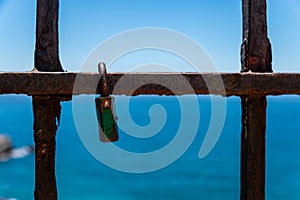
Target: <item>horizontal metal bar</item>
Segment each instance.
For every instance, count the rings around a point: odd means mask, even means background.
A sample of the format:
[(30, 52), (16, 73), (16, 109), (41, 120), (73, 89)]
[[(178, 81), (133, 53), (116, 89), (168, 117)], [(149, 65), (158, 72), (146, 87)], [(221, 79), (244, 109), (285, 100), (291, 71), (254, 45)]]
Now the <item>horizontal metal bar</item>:
[[(111, 90), (110, 92), (116, 95), (139, 95), (143, 94), (148, 95), (152, 94), (157, 95), (172, 95), (195, 94), (212, 94), (229, 96), (234, 95), (240, 96), (245, 95), (270, 95), (293, 94), (300, 94), (300, 74), (284, 73), (193, 73), (108, 73), (107, 77)], [(98, 73), (42, 72), (25, 72), (19, 73), (7, 72), (0, 72), (0, 94), (16, 94), (39, 95), (63, 95), (96, 94), (100, 93), (97, 87), (100, 76)], [(224, 89), (221, 88), (224, 83)]]

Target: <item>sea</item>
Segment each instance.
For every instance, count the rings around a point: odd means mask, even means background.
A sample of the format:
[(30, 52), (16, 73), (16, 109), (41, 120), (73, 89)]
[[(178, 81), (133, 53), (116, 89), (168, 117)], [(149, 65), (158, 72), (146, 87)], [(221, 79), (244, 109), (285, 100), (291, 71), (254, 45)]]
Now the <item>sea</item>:
[[(58, 197), (63, 200), (99, 199), (104, 200), (178, 200), (208, 199), (213, 200), (226, 199), (230, 200), (239, 199), (240, 195), (241, 101), (238, 97), (226, 97), (226, 112), (224, 125), (216, 143), (209, 153), (203, 157), (199, 157), (199, 151), (204, 141), (208, 128), (217, 122), (212, 120), (212, 108), (211, 96), (196, 96), (199, 107), (199, 120), (195, 120), (192, 113), (185, 113), (184, 117), (180, 102), (177, 97), (157, 96), (143, 96), (131, 97), (128, 104), (127, 97), (115, 96), (115, 102), (116, 114), (120, 123), (126, 124), (125, 115), (121, 113), (128, 107), (129, 116), (134, 123), (140, 127), (146, 127), (154, 121), (159, 122), (161, 116), (165, 121), (161, 129), (154, 135), (147, 135), (150, 137), (142, 137), (143, 130), (140, 138), (129, 135), (119, 126), (119, 140), (116, 144), (119, 148), (139, 155), (146, 152), (158, 152), (175, 139), (180, 124), (184, 119), (192, 127), (197, 123), (199, 126), (190, 146), (182, 152), (180, 156), (159, 169), (146, 172), (137, 171), (127, 172), (121, 171), (99, 160), (82, 140), (84, 133), (77, 123), (89, 123), (74, 114), (74, 102), (63, 102), (60, 124), (57, 135), (56, 170)], [(300, 200), (300, 97), (292, 95), (293, 96), (268, 96), (266, 142), (266, 199), (275, 200)], [(9, 135), (15, 148), (34, 144), (33, 135), (33, 118), (31, 97), (20, 95), (2, 95), (0, 99), (0, 133)], [(27, 157), (0, 162), (0, 198), (7, 199), (29, 200), (33, 199), (34, 187), (34, 154)], [(87, 104), (94, 105), (94, 96), (87, 98), (83, 96), (82, 105), (80, 105), (82, 117), (92, 107)], [(97, 124), (91, 123), (84, 127), (87, 134), (92, 134), (96, 144), (101, 142), (98, 139)], [(142, 159), (140, 164), (126, 156), (121, 159), (124, 165), (146, 167)], [(189, 104), (190, 99), (195, 97), (186, 96), (183, 102)], [(186, 138), (191, 133), (192, 129), (186, 128)], [(115, 154), (106, 151), (107, 156), (113, 158)], [(151, 116), (152, 111), (163, 113)], [(183, 137), (182, 142), (186, 141)], [(160, 105), (159, 109), (155, 108)]]

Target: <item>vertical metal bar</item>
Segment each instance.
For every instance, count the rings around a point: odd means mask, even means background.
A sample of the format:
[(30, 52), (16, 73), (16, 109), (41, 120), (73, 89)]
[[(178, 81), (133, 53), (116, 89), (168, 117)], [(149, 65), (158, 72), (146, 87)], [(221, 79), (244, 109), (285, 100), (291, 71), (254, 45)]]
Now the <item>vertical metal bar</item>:
[(271, 45), (268, 36), (267, 29), (266, 0), (242, 0), (243, 24), (243, 41), (241, 50), (242, 72), (250, 72), (248, 71), (257, 72), (272, 72), (272, 58)]
[[(242, 123), (241, 146), (241, 194), (240, 198), (243, 200), (261, 200), (265, 199), (265, 141), (266, 119), (266, 110), (267, 102), (265, 96), (242, 96)], [(242, 72), (272, 72), (272, 60), (271, 45), (268, 38), (267, 31), (266, 4), (266, 0), (242, 0), (243, 12), (243, 41), (241, 50)]]
[(40, 71), (55, 72), (59, 71), (63, 71), (59, 58), (58, 35), (58, 18), (59, 4), (59, 0), (37, 0), (37, 7), (36, 30), (36, 38), (34, 63), (36, 70)]
[(60, 104), (60, 100), (52, 97), (50, 98), (44, 97), (45, 99), (38, 97), (34, 96), (33, 99), (34, 125), (35, 154), (35, 187), (34, 198), (37, 200), (53, 200), (57, 199), (56, 179), (55, 174), (55, 157), (56, 143), (55, 138), (56, 136), (57, 124), (56, 120), (59, 118), (61, 109)]
[[(55, 158), (56, 142), (55, 140), (57, 128), (59, 124), (61, 108), (59, 97), (43, 96), (33, 96), (34, 129), (35, 151), (35, 186), (34, 199), (53, 200), (57, 199), (57, 193), (55, 171)], [(35, 57), (35, 68), (39, 71), (63, 71), (59, 60), (58, 51), (58, 10), (59, 4), (58, 0), (37, 0), (36, 38)]]
[(241, 200), (263, 200), (265, 197), (265, 140), (266, 118), (266, 97), (251, 97), (247, 96), (242, 98), (242, 123), (241, 146)]

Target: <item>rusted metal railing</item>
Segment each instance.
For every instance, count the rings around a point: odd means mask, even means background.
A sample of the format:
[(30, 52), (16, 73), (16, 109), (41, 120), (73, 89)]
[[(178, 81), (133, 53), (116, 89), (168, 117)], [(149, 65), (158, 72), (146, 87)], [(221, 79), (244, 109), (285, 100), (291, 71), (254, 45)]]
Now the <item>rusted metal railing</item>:
[[(258, 94), (257, 95), (250, 94), (241, 96), (242, 104), (242, 123), (241, 146), (241, 199), (261, 200), (265, 198), (265, 159), (266, 115), (266, 109), (267, 103), (266, 96)], [(243, 22), (243, 41), (241, 50), (242, 72), (272, 72), (272, 58), (271, 45), (268, 38), (267, 29), (266, 0), (242, 0)]]
[[(57, 129), (59, 125), (61, 110), (60, 102), (62, 97), (56, 96), (50, 96), (46, 94), (44, 95), (34, 95), (32, 99), (34, 118), (34, 125), (35, 157), (35, 188), (34, 195), (35, 199), (57, 199), (57, 193), (55, 171), (56, 134)], [(34, 57), (34, 64), (35, 70), (52, 72), (57, 71), (63, 71), (59, 58), (58, 41), (58, 14), (59, 0), (37, 0), (37, 7), (36, 30), (36, 41)]]
[[(125, 73), (107, 73), (107, 79), (111, 93), (118, 95), (122, 94), (129, 95), (151, 94), (164, 95), (203, 94), (213, 94), (227, 96), (235, 95), (241, 97), (242, 101), (241, 167), (241, 199), (254, 200), (263, 200), (265, 196), (265, 140), (267, 95), (300, 94), (300, 74), (272, 73), (272, 59), (271, 46), (267, 35), (266, 0), (242, 0), (243, 9), (243, 40), (241, 52), (242, 69), (240, 73), (146, 73), (136, 73), (126, 74), (126, 88), (114, 89), (119, 80), (124, 77)], [(36, 145), (35, 164), (35, 199), (52, 200), (57, 199), (55, 171), (55, 140), (61, 108), (59, 101), (69, 99), (71, 95), (86, 94), (100, 94), (96, 86), (100, 78), (99, 73), (69, 73), (63, 72), (58, 55), (58, 0), (37, 0), (37, 22), (35, 60), (35, 67), (37, 71), (18, 73), (9, 72), (0, 74), (0, 94), (25, 94), (33, 96), (34, 128), (34, 136)], [(209, 90), (207, 84), (213, 84), (218, 81), (221, 76), (224, 84), (224, 88)], [(152, 84), (144, 85), (145, 79), (155, 82), (173, 84), (172, 91), (162, 85)], [(183, 88), (178, 77), (184, 77), (190, 84), (193, 90)], [(75, 81), (79, 82), (78, 87), (74, 88)], [(136, 89), (137, 84), (142, 86)]]
[[(264, 96), (271, 95), (300, 94), (300, 74), (284, 73), (195, 73), (108, 73), (107, 78), (111, 88), (110, 93), (117, 95), (144, 95), (151, 94), (158, 95), (191, 94), (213, 94), (227, 96), (260, 95)], [(95, 85), (97, 85), (100, 79), (99, 73), (83, 73), (61, 72), (55, 72), (51, 73), (47, 72), (0, 72), (0, 94), (15, 94), (38, 95), (58, 95), (100, 94), (100, 91), (96, 90)], [(209, 91), (207, 84), (217, 82), (221, 76), (226, 94), (222, 88)], [(143, 85), (149, 78), (155, 82), (167, 83), (174, 86), (173, 92), (162, 86), (153, 84)], [(182, 81), (182, 76), (188, 81), (193, 89), (185, 88), (180, 85), (180, 81)], [(121, 81), (126, 82), (126, 89), (122, 88), (114, 88), (121, 78), (127, 78)], [(136, 85), (142, 85), (132, 93), (131, 92)], [(76, 79), (77, 87), (73, 88)]]

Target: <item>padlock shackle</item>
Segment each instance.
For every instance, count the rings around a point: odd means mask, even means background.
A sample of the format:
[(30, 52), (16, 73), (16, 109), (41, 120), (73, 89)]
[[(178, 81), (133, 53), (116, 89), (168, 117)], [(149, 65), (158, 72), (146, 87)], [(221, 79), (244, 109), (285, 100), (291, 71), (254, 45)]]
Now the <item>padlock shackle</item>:
[(109, 89), (109, 85), (107, 80), (107, 76), (106, 65), (104, 62), (100, 62), (98, 65), (98, 71), (100, 75), (100, 79), (99, 86), (100, 93), (102, 97), (106, 97), (109, 96), (110, 91)]

